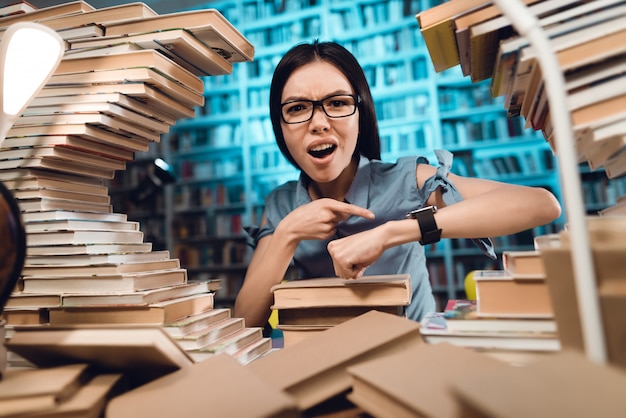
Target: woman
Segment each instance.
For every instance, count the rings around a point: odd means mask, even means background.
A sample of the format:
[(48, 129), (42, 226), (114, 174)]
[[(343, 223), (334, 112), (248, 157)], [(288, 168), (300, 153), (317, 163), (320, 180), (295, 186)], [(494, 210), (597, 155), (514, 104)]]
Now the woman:
[[(288, 51), (275, 70), (270, 90), (270, 115), (278, 146), (286, 158), (301, 171), (300, 179), (279, 186), (268, 195), (261, 226), (247, 228), (256, 247), (235, 304), (235, 316), (245, 318), (247, 326), (264, 326), (271, 312), (272, 296), (269, 288), (279, 283), (292, 263), (298, 270), (301, 278), (340, 276), (346, 279), (357, 279), (363, 275), (407, 273), (411, 275), (413, 297), (406, 315), (419, 321), (425, 313), (436, 309), (429, 281), (423, 245), (445, 238), (474, 238), (495, 259), (489, 241), (479, 237), (508, 235), (551, 222), (560, 216), (560, 207), (554, 196), (545, 189), (513, 185), (487, 180), (461, 177), (448, 172), (453, 158), (445, 151), (436, 151), (440, 167), (431, 166), (423, 157), (404, 157), (393, 163), (381, 162), (377, 122), (370, 90), (362, 69), (353, 55), (337, 43), (316, 41), (311, 44), (300, 44)], [(406, 215), (418, 209), (425, 209), (413, 215)]]

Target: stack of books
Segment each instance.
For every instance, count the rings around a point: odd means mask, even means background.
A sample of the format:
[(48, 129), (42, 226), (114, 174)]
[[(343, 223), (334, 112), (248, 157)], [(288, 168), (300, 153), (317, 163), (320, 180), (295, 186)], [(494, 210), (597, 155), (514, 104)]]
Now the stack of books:
[(541, 256), (538, 251), (504, 251), (503, 256), (503, 270), (479, 270), (472, 272), (476, 285), (476, 300), (449, 300), (443, 312), (431, 312), (422, 321), (421, 333), (428, 343), (449, 342), (447, 343), (483, 350), (511, 350), (551, 352), (561, 350), (551, 297)]
[[(604, 0), (589, 2), (574, 0), (525, 0), (527, 7), (537, 18), (555, 53), (565, 79), (567, 103), (573, 125), (575, 145), (580, 162), (585, 162), (594, 170), (602, 166), (610, 179), (626, 174), (626, 83), (624, 38), (626, 34), (626, 5), (620, 0)], [(491, 92), (493, 97), (502, 96), (509, 117), (523, 116), (527, 127), (540, 131), (556, 153), (548, 98), (537, 57), (527, 38), (518, 35), (510, 22), (492, 2), (454, 0), (417, 14), (417, 19), (436, 71), (440, 71), (457, 66), (474, 81), (491, 79)]]
[(354, 280), (347, 280), (335, 277), (286, 281), (271, 288), (274, 300), (273, 309), (278, 310), (278, 329), (282, 331), (285, 347), (292, 345), (371, 310), (375, 310), (396, 315), (404, 316), (404, 308), (410, 304), (412, 293), (410, 275), (391, 275), (367, 276)]
[(77, 363), (77, 364), (31, 369), (8, 369), (0, 383), (0, 404), (3, 416), (42, 416), (50, 417), (102, 415), (105, 409), (106, 401), (119, 392), (123, 386), (122, 373), (94, 373), (87, 364)]
[(624, 385), (626, 377), (622, 370), (587, 360), (580, 351), (565, 351), (538, 358), (522, 367), (510, 365), (480, 353), (446, 344), (436, 346), (422, 345), (403, 352), (359, 363), (347, 368), (352, 380), (352, 391), (346, 396), (369, 416), (389, 418), (401, 416), (494, 417), (545, 416), (590, 416), (619, 417), (626, 406)]
[[(626, 284), (624, 273), (626, 269), (626, 248), (623, 238), (626, 231), (626, 218), (621, 217), (590, 216), (585, 219), (595, 275), (595, 282), (605, 342), (607, 362), (626, 369), (626, 347), (624, 337), (623, 319), (626, 312)], [(585, 351), (585, 347), (578, 295), (576, 288), (574, 267), (572, 260), (572, 245), (569, 231), (567, 229), (557, 234), (553, 234), (537, 237), (536, 242), (545, 266), (547, 276), (560, 338), (563, 348)]]
[[(144, 3), (132, 3), (97, 9), (82, 0), (0, 18), (0, 32), (18, 21), (33, 21), (56, 30), (67, 42), (65, 55), (50, 80), (15, 123), (0, 148), (0, 179), (13, 193), (21, 210), (27, 236), (27, 251), (22, 276), (3, 313), (9, 339), (15, 326), (125, 324), (170, 325), (192, 316), (207, 314), (214, 309), (214, 294), (220, 287), (220, 281), (188, 282), (187, 271), (166, 251), (154, 251), (136, 222), (128, 220), (126, 214), (114, 212), (105, 183), (134, 158), (135, 153), (148, 150), (178, 119), (195, 116), (195, 108), (203, 104), (204, 76), (232, 73), (234, 63), (253, 60), (254, 48), (217, 10), (211, 9), (159, 15)], [(227, 335), (227, 331), (213, 332), (213, 339), (197, 339), (190, 344), (190, 336), (179, 334), (181, 344), (196, 349)], [(256, 340), (247, 339), (267, 349), (268, 341), (255, 332)], [(231, 319), (240, 328), (245, 328), (242, 320)], [(253, 354), (240, 353), (243, 362)]]

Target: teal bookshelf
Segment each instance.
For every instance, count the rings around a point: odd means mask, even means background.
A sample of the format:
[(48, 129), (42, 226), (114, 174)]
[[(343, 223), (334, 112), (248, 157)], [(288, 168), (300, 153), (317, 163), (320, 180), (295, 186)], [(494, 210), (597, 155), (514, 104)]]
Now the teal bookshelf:
[[(231, 306), (244, 277), (250, 255), (242, 225), (260, 222), (266, 194), (274, 187), (299, 175), (282, 156), (275, 144), (269, 118), (268, 97), (272, 72), (280, 57), (296, 43), (316, 39), (337, 41), (354, 53), (365, 70), (376, 104), (382, 143), (382, 159), (389, 162), (406, 155), (423, 155), (435, 162), (433, 149), (446, 148), (455, 154), (454, 173), (545, 187), (561, 198), (555, 158), (540, 133), (524, 127), (522, 118), (508, 118), (501, 98), (492, 98), (487, 82), (473, 83), (456, 67), (441, 73), (435, 72), (415, 18), (416, 13), (441, 3), (436, 0), (308, 0), (273, 2), (262, 0), (228, 0), (207, 3), (205, 7), (219, 9), (255, 46), (255, 61), (235, 65), (232, 74), (205, 78), (205, 105), (196, 109), (196, 117), (178, 121), (150, 153), (160, 155), (174, 167), (178, 182), (167, 187), (148, 214), (131, 207), (122, 211), (139, 220), (187, 267), (190, 279), (221, 277), (225, 287), (217, 293), (217, 305)], [(464, 280), (469, 270), (491, 268), (493, 264), (466, 240), (446, 240), (427, 250), (433, 288), (441, 307), (448, 299), (464, 297)], [(625, 181), (618, 179), (610, 182), (590, 172), (583, 174), (585, 186), (594, 191), (594, 199), (588, 202), (590, 211), (600, 210), (624, 193)], [(551, 225), (515, 235), (495, 238), (496, 251), (532, 248), (534, 236), (562, 229), (561, 220)], [(126, 182), (116, 180), (112, 195), (124, 196)], [(133, 166), (141, 167), (143, 156), (138, 156)]]

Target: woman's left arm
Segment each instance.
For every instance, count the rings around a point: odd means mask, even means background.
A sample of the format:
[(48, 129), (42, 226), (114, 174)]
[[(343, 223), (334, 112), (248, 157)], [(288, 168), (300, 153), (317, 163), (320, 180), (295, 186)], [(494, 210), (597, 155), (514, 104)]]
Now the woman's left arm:
[[(512, 234), (551, 222), (559, 217), (561, 213), (560, 205), (554, 195), (544, 188), (515, 185), (488, 180), (463, 177), (450, 174), (448, 178), (464, 198), (460, 201), (447, 207), (439, 188), (428, 199), (427, 204), (437, 206), (439, 210), (434, 215), (438, 228), (442, 229), (442, 238), (475, 238), (500, 236)], [(328, 248), (334, 263), (336, 275), (346, 278), (356, 278), (361, 276), (367, 267), (377, 260), (386, 249), (401, 244), (422, 239), (417, 221), (413, 219), (389, 221), (373, 229), (330, 242)], [(424, 180), (435, 174), (435, 168), (427, 165), (419, 165), (417, 171), (417, 181), (421, 189)]]

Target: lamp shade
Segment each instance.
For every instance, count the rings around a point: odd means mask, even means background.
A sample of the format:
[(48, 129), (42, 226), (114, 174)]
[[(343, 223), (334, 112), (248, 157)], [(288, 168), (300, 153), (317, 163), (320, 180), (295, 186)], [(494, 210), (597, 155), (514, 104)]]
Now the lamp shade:
[(15, 121), (19, 117), (30, 101), (43, 87), (58, 65), (65, 51), (64, 42), (60, 35), (51, 29), (43, 25), (31, 22), (20, 22), (8, 27), (4, 33), (0, 42), (0, 141), (3, 141)]

